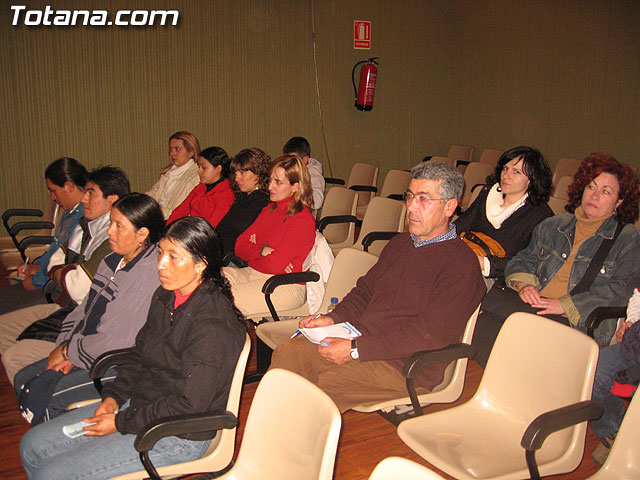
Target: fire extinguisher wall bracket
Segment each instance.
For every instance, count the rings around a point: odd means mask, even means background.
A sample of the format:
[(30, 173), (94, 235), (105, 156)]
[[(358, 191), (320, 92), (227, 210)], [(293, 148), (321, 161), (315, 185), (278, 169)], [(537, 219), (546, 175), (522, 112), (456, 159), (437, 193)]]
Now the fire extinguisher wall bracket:
[[(352, 81), (354, 90), (355, 100), (354, 106), (361, 111), (368, 111), (372, 110), (376, 83), (378, 62), (375, 61), (379, 58), (377, 57), (372, 57), (370, 59), (358, 62), (354, 66), (352, 70)], [(359, 87), (356, 90), (355, 77), (355, 69), (362, 64), (366, 64), (361, 68), (360, 75)]]

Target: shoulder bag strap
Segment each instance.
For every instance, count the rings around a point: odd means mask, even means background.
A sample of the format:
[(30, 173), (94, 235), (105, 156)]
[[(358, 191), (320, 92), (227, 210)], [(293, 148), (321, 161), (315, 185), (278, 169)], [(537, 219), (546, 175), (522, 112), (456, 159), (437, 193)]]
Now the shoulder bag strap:
[(574, 295), (588, 291), (596, 277), (603, 264), (605, 259), (624, 226), (619, 221), (618, 223), (612, 239), (604, 239), (590, 263), (584, 275), (581, 280), (569, 293), (570, 295)]

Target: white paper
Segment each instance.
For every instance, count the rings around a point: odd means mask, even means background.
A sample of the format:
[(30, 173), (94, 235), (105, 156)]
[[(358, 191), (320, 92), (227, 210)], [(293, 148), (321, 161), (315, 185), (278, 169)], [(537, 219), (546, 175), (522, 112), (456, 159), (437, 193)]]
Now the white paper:
[(319, 345), (323, 339), (330, 337), (349, 339), (353, 339), (363, 335), (355, 327), (348, 322), (344, 322), (324, 327), (310, 328), (304, 328), (299, 331), (310, 341)]

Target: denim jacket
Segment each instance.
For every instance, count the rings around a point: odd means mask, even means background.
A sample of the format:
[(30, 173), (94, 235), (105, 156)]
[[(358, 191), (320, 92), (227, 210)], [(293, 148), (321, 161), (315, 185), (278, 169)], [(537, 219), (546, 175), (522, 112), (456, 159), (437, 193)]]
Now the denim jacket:
[[(625, 225), (608, 254), (589, 291), (572, 296), (568, 294), (559, 299), (571, 324), (576, 327), (582, 327), (589, 314), (598, 306), (625, 306), (634, 289), (640, 282), (640, 236), (634, 225)], [(524, 282), (535, 286), (540, 292), (553, 279), (569, 256), (572, 248), (577, 220), (573, 214), (562, 214), (546, 219), (534, 228), (530, 244), (510, 260), (505, 271), (507, 285), (513, 288), (513, 282)], [(576, 256), (570, 273), (568, 291), (572, 290), (585, 274), (589, 264), (604, 238), (611, 239), (617, 226), (617, 221), (613, 215), (604, 222), (597, 232), (582, 243)]]

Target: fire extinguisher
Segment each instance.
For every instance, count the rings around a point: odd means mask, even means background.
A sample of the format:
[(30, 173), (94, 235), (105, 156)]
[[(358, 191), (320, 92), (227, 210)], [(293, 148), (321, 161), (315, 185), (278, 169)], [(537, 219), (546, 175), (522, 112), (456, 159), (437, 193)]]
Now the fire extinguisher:
[[(374, 57), (367, 60), (358, 62), (355, 64), (352, 70), (352, 80), (355, 97), (355, 107), (362, 111), (368, 111), (372, 110), (377, 76), (377, 67), (378, 63), (375, 61), (379, 57)], [(367, 64), (361, 68), (360, 75), (359, 86), (356, 90), (355, 77), (355, 71), (357, 67), (363, 63)]]

